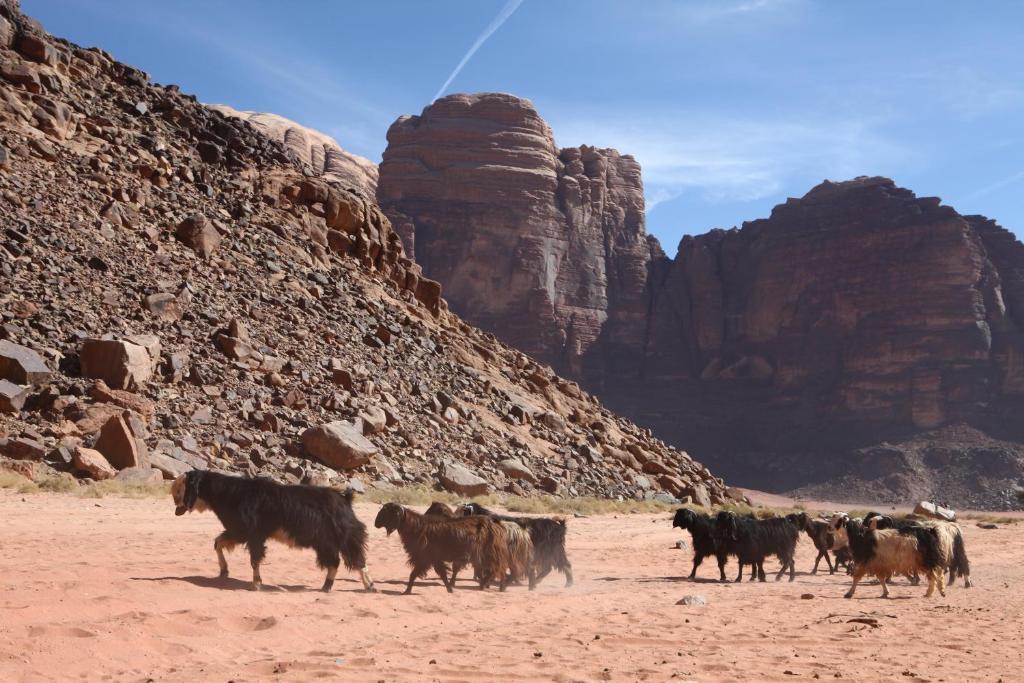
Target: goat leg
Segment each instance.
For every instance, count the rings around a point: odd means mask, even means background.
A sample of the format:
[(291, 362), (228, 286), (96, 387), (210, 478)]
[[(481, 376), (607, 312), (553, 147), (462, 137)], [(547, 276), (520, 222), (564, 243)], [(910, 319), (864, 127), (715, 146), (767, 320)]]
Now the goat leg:
[(219, 570), (219, 578), (227, 578), (229, 575), (228, 566), (225, 554), (225, 550), (230, 551), (235, 547), (235, 543), (227, 536), (226, 530), (216, 538), (214, 543), (214, 547), (218, 557)]
[(338, 569), (338, 565), (334, 565), (327, 568), (327, 574), (321, 590), (326, 593), (330, 592), (333, 586)]
[(844, 594), (844, 598), (851, 598), (853, 597), (858, 583), (865, 573), (858, 568), (854, 570), (851, 588), (850, 588), (846, 594)]
[(453, 588), (451, 583), (449, 580), (447, 572), (447, 568), (444, 562), (436, 562), (434, 565), (434, 570), (442, 580), (443, 583), (448, 593), (453, 593)]
[(426, 567), (419, 565), (415, 565), (411, 571), (406, 590), (404, 592), (405, 595), (411, 594), (415, 580), (420, 576), (425, 573)]
[(365, 590), (369, 593), (375, 593), (376, 591), (374, 584), (370, 575), (367, 569), (364, 567), (360, 569), (360, 577), (363, 584)]
[(566, 578), (565, 584), (565, 588), (569, 588), (573, 586), (574, 580), (573, 572), (571, 564), (567, 560), (562, 564), (561, 570)]
[(704, 555), (695, 552), (692, 564), (692, 569), (688, 579), (694, 580), (695, 576), (698, 568), (704, 559)]

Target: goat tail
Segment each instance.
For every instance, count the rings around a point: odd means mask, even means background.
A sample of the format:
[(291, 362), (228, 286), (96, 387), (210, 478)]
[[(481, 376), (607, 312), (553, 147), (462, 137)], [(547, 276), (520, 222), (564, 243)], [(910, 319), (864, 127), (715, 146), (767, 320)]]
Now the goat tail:
[(953, 546), (952, 561), (950, 569), (951, 576), (955, 576), (970, 577), (970, 568), (969, 561), (967, 556), (962, 532), (958, 529), (953, 538)]

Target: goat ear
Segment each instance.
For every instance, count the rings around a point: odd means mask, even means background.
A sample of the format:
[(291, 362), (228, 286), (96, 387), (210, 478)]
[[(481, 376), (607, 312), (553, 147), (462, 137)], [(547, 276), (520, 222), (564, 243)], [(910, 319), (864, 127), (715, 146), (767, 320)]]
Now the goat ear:
[(190, 511), (194, 508), (199, 496), (199, 487), (202, 476), (202, 472), (198, 470), (192, 470), (186, 474), (185, 491), (182, 503), (185, 508)]

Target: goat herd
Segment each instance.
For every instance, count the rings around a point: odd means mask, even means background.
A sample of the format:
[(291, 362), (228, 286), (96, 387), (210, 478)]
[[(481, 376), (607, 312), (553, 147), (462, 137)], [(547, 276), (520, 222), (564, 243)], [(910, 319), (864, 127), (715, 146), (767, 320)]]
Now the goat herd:
[(889, 597), (887, 582), (895, 575), (904, 575), (916, 586), (922, 574), (928, 579), (927, 598), (937, 589), (944, 596), (944, 574), (948, 569), (950, 585), (958, 577), (964, 577), (965, 587), (971, 587), (970, 570), (961, 528), (956, 523), (915, 518), (897, 519), (870, 511), (863, 519), (854, 519), (842, 512), (827, 519), (812, 519), (804, 512), (764, 520), (723, 510), (714, 517), (683, 508), (674, 515), (673, 526), (689, 531), (692, 536), (694, 555), (690, 578), (694, 579), (699, 566), (706, 557), (715, 556), (722, 582), (726, 580), (724, 568), (728, 557), (735, 556), (739, 564), (737, 582), (742, 580), (744, 564), (750, 566), (750, 580), (765, 581), (764, 560), (774, 554), (783, 564), (775, 579), (779, 581), (788, 569), (791, 582), (795, 576), (795, 551), (800, 531), (806, 532), (818, 552), (811, 574), (816, 574), (821, 560), (825, 560), (831, 575), (842, 566), (852, 577), (852, 584), (845, 597), (852, 598), (860, 580), (867, 575), (874, 575), (882, 587), (882, 597)]
[[(731, 555), (740, 563), (736, 581), (742, 580), (744, 565), (749, 565), (750, 580), (765, 581), (764, 560), (774, 555), (782, 562), (776, 581), (788, 571), (791, 582), (795, 576), (795, 551), (800, 531), (806, 531), (818, 551), (812, 574), (824, 558), (831, 574), (842, 565), (854, 578), (846, 597), (852, 597), (860, 579), (874, 574), (888, 597), (887, 581), (894, 575), (903, 575), (916, 584), (923, 574), (928, 580), (927, 597), (937, 588), (944, 596), (944, 574), (948, 569), (950, 585), (959, 575), (970, 588), (969, 565), (960, 528), (955, 523), (912, 519), (898, 520), (872, 512), (858, 520), (841, 513), (829, 519), (812, 519), (804, 512), (764, 520), (724, 510), (712, 516), (684, 508), (675, 513), (673, 525), (691, 533), (694, 553), (691, 580), (705, 557), (716, 557), (721, 581), (726, 581), (724, 566)], [(225, 529), (214, 541), (222, 578), (229, 576), (225, 552), (243, 543), (249, 551), (255, 590), (261, 587), (260, 567), (270, 538), (290, 546), (314, 549), (320, 567), (328, 572), (322, 590), (330, 591), (342, 560), (348, 569), (359, 571), (366, 590), (375, 590), (366, 568), (367, 529), (352, 510), (352, 493), (321, 487), (284, 485), (265, 479), (249, 479), (196, 470), (176, 478), (171, 491), (178, 515), (212, 509)], [(436, 501), (422, 514), (392, 502), (382, 505), (374, 524), (390, 533), (397, 531), (412, 567), (405, 593), (411, 593), (415, 581), (434, 569), (450, 593), (460, 571), (469, 564), (482, 590), (495, 581), (501, 591), (510, 582), (526, 582), (531, 590), (553, 569), (564, 574), (567, 588), (573, 584), (572, 567), (565, 552), (566, 524), (564, 519), (502, 516), (471, 502), (454, 509)]]

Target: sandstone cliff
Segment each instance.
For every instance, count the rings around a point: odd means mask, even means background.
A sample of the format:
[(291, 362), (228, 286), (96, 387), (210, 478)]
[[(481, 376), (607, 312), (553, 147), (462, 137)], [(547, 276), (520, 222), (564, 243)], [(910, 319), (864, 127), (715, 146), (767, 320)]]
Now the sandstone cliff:
[[(442, 281), (452, 307), (469, 319), (580, 380), (612, 406), (674, 443), (686, 443), (736, 482), (779, 489), (817, 484), (818, 492), (900, 497), (935, 493), (966, 503), (1001, 505), (1024, 470), (1017, 413), (1024, 397), (1024, 341), (1022, 337), (1024, 245), (984, 217), (964, 217), (935, 198), (920, 198), (883, 177), (824, 184), (775, 208), (769, 218), (683, 240), (672, 260), (644, 232), (642, 184), (637, 162), (612, 150), (555, 148), (551, 131), (529, 102), (507, 95), (451, 95), (390, 127), (377, 198), (428, 275)], [(928, 434), (954, 425), (976, 425), (998, 439), (1005, 466), (986, 467), (986, 456), (971, 453), (971, 438), (956, 438), (962, 456), (941, 475), (910, 454), (878, 467), (874, 446), (890, 441), (929, 440)], [(819, 488), (848, 474), (864, 485), (855, 491), (848, 477), (840, 490)]]
[(355, 189), (368, 198), (374, 199), (378, 177), (378, 166), (366, 158), (351, 153), (341, 148), (333, 138), (319, 131), (305, 127), (291, 120), (275, 114), (236, 110), (228, 105), (213, 104), (207, 106), (226, 115), (244, 120), (268, 137), (280, 143), (291, 158), (312, 172), (347, 189)]
[(557, 149), (550, 129), (529, 102), (510, 95), (489, 93), (478, 95), (452, 95), (434, 102), (419, 116), (403, 116), (388, 130), (388, 147), (382, 160), (378, 200), (418, 263), (441, 279), (454, 310), (527, 352), (570, 369), (575, 367), (601, 334), (609, 335), (608, 349), (618, 342), (637, 345), (636, 311), (642, 308), (647, 265), (654, 248), (644, 233), (644, 204), (639, 165), (634, 159), (611, 150), (588, 147)]
[(725, 485), (700, 464), (607, 409), (577, 385), (448, 312), (439, 286), (408, 258), (392, 225), (371, 199), (312, 172), (301, 146), (288, 148), (261, 126), (211, 110), (173, 86), (161, 86), (99, 49), (85, 49), (48, 35), (8, 0), (0, 0), (0, 348), (0, 465), (35, 478), (161, 480), (197, 466), (299, 482), (386, 488), (414, 484), (472, 495), (493, 489), (523, 495), (598, 495), (711, 503), (725, 501)]

